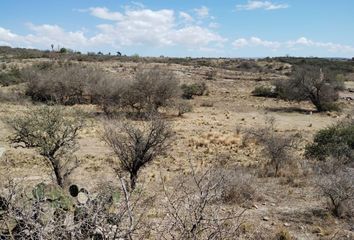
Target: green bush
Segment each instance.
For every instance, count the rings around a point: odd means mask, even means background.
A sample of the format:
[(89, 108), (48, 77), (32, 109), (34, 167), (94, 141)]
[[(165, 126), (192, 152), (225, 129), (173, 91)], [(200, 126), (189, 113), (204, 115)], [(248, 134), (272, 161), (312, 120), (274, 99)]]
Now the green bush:
[(354, 123), (353, 122), (349, 123), (343, 123), (323, 129), (317, 132), (312, 143), (306, 146), (305, 156), (315, 158), (324, 161), (328, 156), (338, 157), (348, 157), (349, 159), (353, 157), (354, 143)]
[(278, 97), (278, 94), (274, 88), (275, 87), (269, 86), (258, 86), (252, 91), (252, 95), (254, 96), (261, 97), (265, 97), (274, 98)]
[(192, 99), (194, 95), (195, 96), (202, 96), (207, 91), (207, 87), (205, 83), (195, 83), (193, 84), (184, 84), (181, 86), (182, 92), (182, 97), (185, 99)]

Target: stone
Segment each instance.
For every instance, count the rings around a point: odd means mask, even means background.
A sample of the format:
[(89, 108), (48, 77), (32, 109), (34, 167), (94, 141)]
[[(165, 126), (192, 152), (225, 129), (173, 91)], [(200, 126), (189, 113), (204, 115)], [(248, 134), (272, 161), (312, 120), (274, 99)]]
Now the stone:
[(263, 217), (263, 221), (269, 221), (271, 219), (269, 217), (265, 216)]

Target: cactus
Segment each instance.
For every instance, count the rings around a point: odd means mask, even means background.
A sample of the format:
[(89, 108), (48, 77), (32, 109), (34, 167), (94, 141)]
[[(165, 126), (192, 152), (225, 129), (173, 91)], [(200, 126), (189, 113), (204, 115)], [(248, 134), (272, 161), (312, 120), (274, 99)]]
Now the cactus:
[(45, 189), (46, 185), (42, 182), (42, 183), (37, 184), (32, 191), (32, 194), (35, 200), (38, 201), (43, 201), (45, 198)]

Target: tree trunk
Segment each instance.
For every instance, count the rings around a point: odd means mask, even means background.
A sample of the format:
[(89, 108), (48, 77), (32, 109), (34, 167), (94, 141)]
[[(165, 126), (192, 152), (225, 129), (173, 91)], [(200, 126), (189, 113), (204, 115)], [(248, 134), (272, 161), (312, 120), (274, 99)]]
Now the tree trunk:
[(137, 177), (137, 173), (133, 172), (131, 172), (130, 175), (130, 187), (131, 191), (135, 189), (136, 185)]
[(61, 169), (59, 164), (53, 157), (49, 157), (50, 162), (53, 168), (54, 173), (56, 178), (57, 184), (61, 187), (63, 187), (64, 183), (64, 180), (61, 173)]

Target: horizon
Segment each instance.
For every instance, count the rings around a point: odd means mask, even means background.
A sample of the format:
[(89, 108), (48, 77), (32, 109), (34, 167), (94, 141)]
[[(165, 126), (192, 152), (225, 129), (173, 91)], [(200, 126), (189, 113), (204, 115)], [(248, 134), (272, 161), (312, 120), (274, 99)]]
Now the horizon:
[(354, 55), (354, 33), (352, 32), (354, 17), (350, 10), (354, 8), (354, 3), (343, 0), (332, 2), (295, 0), (278, 0), (266, 1), (242, 0), (223, 2), (197, 0), (192, 2), (186, 1), (138, 1), (96, 0), (88, 1), (80, 0), (74, 1), (64, 0), (57, 4), (41, 0), (30, 2), (22, 0), (0, 2), (1, 9), (7, 9), (0, 17), (0, 45), (22, 48), (30, 48), (42, 50), (51, 50), (51, 43), (57, 48), (63, 47), (84, 53), (91, 52), (101, 52), (114, 55), (118, 51), (127, 56), (137, 54), (144, 57), (156, 57), (229, 58), (258, 58), (291, 56), (291, 57), (341, 58), (351, 59)]

